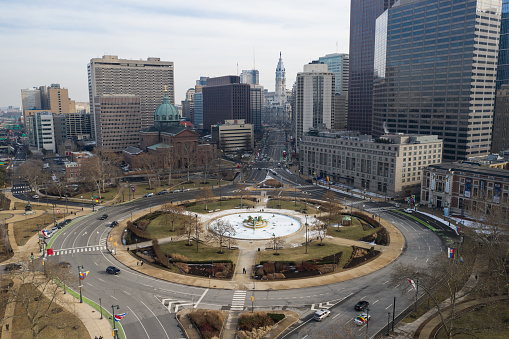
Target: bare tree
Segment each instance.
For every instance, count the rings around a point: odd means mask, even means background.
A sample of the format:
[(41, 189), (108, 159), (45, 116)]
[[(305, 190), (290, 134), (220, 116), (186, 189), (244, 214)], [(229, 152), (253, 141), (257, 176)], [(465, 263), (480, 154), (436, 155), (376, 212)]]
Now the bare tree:
[(217, 221), (213, 223), (211, 227), (212, 231), (212, 241), (213, 241), (219, 244), (219, 253), (225, 253), (222, 249), (224, 243), (228, 238), (228, 237), (232, 236), (235, 231), (235, 230), (231, 224), (227, 221), (226, 220), (218, 219)]
[(182, 226), (187, 237), (188, 241), (188, 242), (187, 246), (191, 246), (191, 238), (194, 236), (196, 241), (200, 240), (195, 236), (201, 237), (200, 236), (203, 232), (203, 228), (201, 224), (196, 220), (190, 216), (186, 216), (182, 222)]
[(120, 174), (120, 169), (118, 165), (120, 161), (119, 156), (111, 150), (102, 148), (97, 148), (94, 150), (95, 156), (88, 159), (83, 163), (82, 173), (86, 180), (93, 183), (96, 186), (99, 193), (99, 198), (101, 198), (101, 192), (105, 192), (105, 186), (107, 181)]
[(312, 222), (311, 229), (316, 232), (316, 233), (320, 240), (320, 246), (323, 246), (323, 240), (327, 235), (327, 224), (322, 223), (319, 219), (317, 219)]
[(243, 203), (242, 201), (244, 197), (248, 194), (248, 191), (245, 186), (241, 184), (238, 184), (234, 187), (236, 188), (235, 192), (235, 196), (241, 200), (241, 208), (243, 207)]
[(163, 217), (163, 221), (166, 225), (171, 222), (171, 231), (173, 232), (175, 231), (174, 226), (174, 222), (184, 217), (184, 208), (180, 206), (176, 205), (168, 204), (169, 203), (162, 205), (162, 211), (164, 212)]
[(38, 191), (38, 183), (41, 182), (44, 175), (42, 170), (44, 163), (40, 160), (28, 160), (19, 166), (17, 171), (17, 175), (27, 180), (30, 186), (34, 191)]
[[(328, 225), (329, 227), (331, 223), (331, 222), (339, 213), (338, 205), (339, 203), (339, 199), (337, 195), (332, 191), (328, 190), (321, 199), (325, 202), (322, 205), (322, 210), (328, 214), (326, 214)], [(339, 225), (338, 228), (339, 230)]]
[(208, 203), (212, 202), (215, 198), (216, 197), (212, 191), (209, 187), (204, 187), (201, 191), (196, 197), (197, 200), (202, 200), (205, 204), (205, 210), (208, 210)]
[(140, 161), (142, 168), (143, 172), (144, 171), (149, 184), (149, 189), (152, 189), (152, 182), (154, 178), (154, 174), (156, 174), (157, 173), (158, 161), (159, 158), (157, 153), (144, 153), (139, 156), (141, 157)]
[(273, 233), (271, 240), (267, 245), (272, 247), (275, 251), (275, 255), (279, 255), (278, 250), (279, 248), (283, 247), (286, 242), (285, 241), (283, 238), (274, 234)]

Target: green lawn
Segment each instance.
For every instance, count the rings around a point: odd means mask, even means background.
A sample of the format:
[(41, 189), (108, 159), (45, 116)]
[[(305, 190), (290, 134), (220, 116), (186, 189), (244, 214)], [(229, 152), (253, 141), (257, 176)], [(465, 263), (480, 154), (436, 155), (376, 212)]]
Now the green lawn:
[[(297, 204), (295, 206), (295, 201), (290, 201), (282, 200), (280, 201), (276, 199), (271, 199), (267, 204), (267, 208), (279, 208), (283, 209), (299, 211), (304, 210), (309, 214), (313, 214), (318, 213), (318, 210), (313, 207), (311, 207), (304, 202), (299, 202), (301, 201), (297, 200)], [(281, 205), (280, 207), (277, 205)]]
[[(38, 204), (30, 203), (32, 210), (46, 210), (50, 211), (52, 208), (52, 206), (50, 205), (42, 205)], [(15, 209), (18, 210), (25, 210), (26, 204), (25, 202), (15, 202), (14, 205)]]
[(223, 248), (224, 254), (219, 254), (219, 246), (210, 246), (203, 244), (199, 244), (199, 253), (196, 252), (196, 243), (193, 241), (191, 241), (191, 246), (187, 246), (187, 241), (182, 241), (167, 243), (159, 245), (164, 252), (169, 254), (176, 253), (183, 255), (188, 258), (189, 261), (196, 261), (219, 260), (231, 260), (234, 265), (237, 263), (237, 259), (239, 254), (239, 250), (231, 250)]
[[(211, 203), (208, 203), (208, 210), (214, 210), (218, 209), (222, 210), (233, 209), (240, 206), (241, 202), (241, 199), (231, 199), (227, 200), (224, 200), (220, 202), (217, 200)], [(186, 207), (187, 210), (192, 212), (199, 213), (206, 213), (209, 211), (205, 210), (205, 204), (200, 203), (196, 205)], [(254, 202), (246, 199), (242, 199), (242, 205), (245, 206), (250, 206), (250, 207), (254, 206)]]
[(337, 231), (338, 227), (329, 227), (327, 232), (329, 236), (338, 237), (346, 239), (354, 240), (358, 240), (373, 233), (374, 233), (380, 229), (380, 227), (376, 228), (371, 228), (365, 232), (360, 224), (360, 221), (355, 218), (352, 218), (352, 226), (339, 227), (339, 232)]
[(172, 232), (172, 226), (170, 221), (166, 221), (164, 215), (161, 215), (156, 218), (157, 219), (151, 220), (146, 230), (149, 235), (150, 239), (158, 239), (171, 236), (180, 235), (184, 233), (184, 231), (181, 226), (182, 221), (188, 216), (181, 215), (178, 219), (174, 221), (174, 232)]
[(301, 261), (319, 259), (339, 252), (343, 252), (340, 262), (338, 266), (343, 267), (349, 259), (352, 253), (352, 247), (332, 244), (324, 240), (324, 246), (319, 246), (320, 241), (315, 241), (312, 243), (308, 244), (308, 254), (305, 253), (305, 246), (286, 248), (278, 250), (279, 255), (274, 255), (275, 251), (271, 250), (257, 252), (256, 262), (259, 263), (262, 261), (292, 261), (296, 262)]

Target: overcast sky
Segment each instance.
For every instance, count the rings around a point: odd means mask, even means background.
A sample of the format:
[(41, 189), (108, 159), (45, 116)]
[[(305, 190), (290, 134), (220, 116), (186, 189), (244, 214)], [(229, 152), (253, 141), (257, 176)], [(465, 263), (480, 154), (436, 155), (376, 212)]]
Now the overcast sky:
[(71, 100), (88, 101), (87, 66), (91, 58), (111, 54), (126, 59), (145, 59), (149, 57), (160, 57), (162, 61), (174, 61), (175, 77), (175, 98), (177, 103), (183, 100), (187, 89), (193, 87), (200, 76), (211, 77), (237, 73), (237, 64), (239, 70), (257, 68), (260, 73), (260, 83), (270, 91), (274, 90), (275, 70), (281, 50), (286, 71), (287, 88), (291, 88), (296, 76), (309, 61), (330, 53), (348, 53), (350, 0), (271, 0), (244, 1), (240, 0), (125, 0), (121, 1), (113, 0), (0, 0), (0, 107), (21, 105), (20, 89), (57, 83), (68, 89)]

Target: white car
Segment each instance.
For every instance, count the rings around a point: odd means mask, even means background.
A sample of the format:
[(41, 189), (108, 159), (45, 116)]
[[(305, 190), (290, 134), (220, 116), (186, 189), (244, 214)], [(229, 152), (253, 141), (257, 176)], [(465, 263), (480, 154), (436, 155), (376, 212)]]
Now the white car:
[(313, 317), (315, 321), (321, 321), (325, 318), (329, 316), (331, 312), (327, 309), (321, 309), (316, 311)]
[(371, 316), (366, 313), (361, 313), (354, 319), (354, 323), (358, 325), (363, 325), (367, 323), (370, 320)]
[(36, 194), (31, 197), (34, 199), (39, 199), (39, 196)]
[(413, 210), (409, 208), (407, 208), (403, 210), (405, 211), (404, 212), (412, 214), (410, 213), (413, 213)]
[(144, 196), (146, 197), (150, 197), (154, 196), (154, 193), (148, 193)]

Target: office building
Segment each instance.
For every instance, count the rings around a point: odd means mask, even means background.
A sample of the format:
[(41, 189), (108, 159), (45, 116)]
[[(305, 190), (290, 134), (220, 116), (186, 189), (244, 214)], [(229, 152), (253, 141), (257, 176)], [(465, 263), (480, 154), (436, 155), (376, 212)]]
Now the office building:
[(212, 138), (213, 142), (217, 143), (219, 149), (225, 152), (252, 151), (254, 144), (254, 129), (252, 124), (248, 124), (242, 119), (237, 120), (226, 120), (223, 124), (213, 125), (211, 129)]
[(509, 171), (504, 169), (499, 169), (459, 163), (448, 163), (440, 165), (430, 165), (423, 169), (423, 175), (420, 200), (421, 204), (442, 209), (444, 209), (445, 214), (455, 213), (463, 215), (469, 215), (488, 214), (495, 208), (502, 208), (506, 217), (509, 206)]
[(295, 114), (294, 118), (296, 139), (296, 145), (297, 153), (300, 149), (299, 144), (304, 134), (313, 129), (332, 129), (334, 125), (334, 110), (335, 84), (334, 73), (328, 71), (328, 65), (314, 61), (304, 66), (303, 71), (297, 74), (295, 100)]
[(509, 0), (502, 0), (501, 24), (500, 27), (500, 39), (497, 70), (496, 89), (500, 89), (502, 85), (509, 85)]
[(240, 82), (245, 84), (258, 85), (259, 83), (259, 72), (260, 71), (252, 69), (254, 70), (243, 70), (240, 76)]
[(394, 4), (395, 0), (351, 0), (350, 30), (349, 65), (348, 117), (348, 129), (354, 131), (359, 131), (365, 134), (370, 134), (372, 130), (372, 111), (373, 89), (373, 79), (374, 75), (373, 71), (375, 38), (375, 24), (377, 17)]
[(166, 61), (162, 61), (158, 58), (151, 57), (146, 60), (133, 60), (119, 59), (118, 56), (106, 55), (101, 58), (93, 58), (88, 65), (89, 97), (91, 109), (96, 109), (95, 100), (103, 95), (122, 94), (135, 95), (140, 98), (141, 116), (141, 127), (148, 127), (153, 124), (154, 112), (159, 105), (164, 95), (165, 88), (167, 88), (169, 100), (174, 104), (174, 69), (173, 62)]
[(52, 84), (49, 86), (41, 86), (37, 88), (35, 87), (31, 89), (25, 89), (21, 90), (23, 113), (24, 117), (35, 114), (39, 111), (43, 111), (50, 112), (54, 114), (59, 114), (76, 113), (76, 106), (75, 102), (69, 98), (68, 89), (64, 88), (61, 88), (60, 84)]
[(195, 126), (195, 128), (203, 128), (203, 97), (202, 88), (207, 85), (207, 81), (208, 77), (200, 77), (200, 79), (196, 81), (194, 99), (194, 120), (193, 122)]
[(348, 105), (349, 63), (349, 55), (347, 54), (333, 53), (335, 54), (329, 54), (323, 57), (320, 57), (318, 61), (328, 65), (328, 70), (334, 73), (335, 79), (335, 100), (334, 111), (335, 125), (332, 127), (337, 130), (346, 130), (347, 128)]
[(110, 95), (104, 95), (94, 98), (95, 105), (93, 109), (95, 114), (96, 138), (97, 146), (106, 148), (118, 152), (120, 152), (128, 146), (139, 146), (139, 132), (142, 128), (141, 122), (142, 118), (141, 109), (141, 100), (139, 96), (131, 95), (112, 94)]
[(491, 147), (491, 153), (498, 153), (509, 149), (509, 84), (507, 85), (504, 84), (498, 89), (496, 97), (496, 101), (494, 117), (493, 130), (493, 135)]
[(25, 121), (25, 125), (27, 132), (30, 146), (35, 147), (37, 151), (56, 152), (56, 144), (55, 140), (53, 114), (50, 112), (44, 111), (40, 111), (42, 112), (37, 112), (33, 115), (27, 116)]
[(385, 134), (384, 127), (389, 132), (438, 135), (444, 142), (443, 161), (451, 161), (489, 154), (491, 144), (501, 8), (501, 1), (481, 0), (468, 0), (453, 4), (449, 1), (425, 0), (419, 1), (401, 0), (377, 19), (375, 54), (374, 118), (373, 135)]
[(23, 114), (25, 117), (25, 111), (30, 110), (40, 110), (42, 109), (41, 98), (41, 92), (39, 88), (35, 88), (22, 89), (21, 91), (22, 105)]
[(235, 120), (244, 119), (246, 123), (250, 123), (251, 116), (250, 107), (251, 109), (250, 98), (250, 85), (240, 83), (240, 77), (232, 75), (212, 78), (207, 79), (207, 86), (202, 88), (203, 98), (203, 128), (210, 131), (211, 125), (223, 123), (226, 120)]
[(324, 132), (311, 132), (304, 135), (301, 142), (300, 170), (303, 174), (317, 178), (339, 183), (364, 191), (378, 193), (395, 198), (419, 194), (422, 168), (430, 164), (441, 164), (442, 141), (433, 135), (407, 135), (401, 134), (385, 135), (380, 138), (373, 139), (371, 135), (362, 135), (357, 132)]
[(181, 101), (182, 108), (182, 112), (181, 116), (185, 118), (194, 123), (194, 102), (195, 88), (191, 88), (186, 91), (186, 95), (185, 100)]
[(262, 128), (261, 118), (264, 105), (263, 104), (263, 98), (264, 90), (263, 86), (254, 84), (250, 84), (250, 90), (251, 116), (250, 120), (253, 126), (255, 132), (261, 132)]

